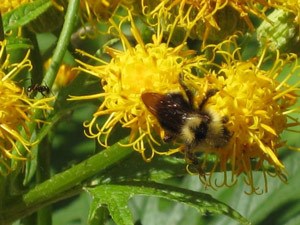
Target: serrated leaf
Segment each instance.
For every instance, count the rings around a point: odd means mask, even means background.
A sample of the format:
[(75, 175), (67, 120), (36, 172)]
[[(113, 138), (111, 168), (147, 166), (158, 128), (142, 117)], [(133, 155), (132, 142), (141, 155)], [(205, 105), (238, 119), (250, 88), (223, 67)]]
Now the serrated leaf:
[(8, 52), (9, 52), (22, 49), (25, 50), (32, 49), (33, 47), (32, 43), (28, 38), (24, 38), (19, 36), (11, 36), (7, 38), (8, 42), (6, 46)]
[[(90, 217), (93, 219), (89, 220), (89, 225), (94, 225), (105, 224), (105, 220), (106, 222), (108, 215), (109, 217), (109, 212), (106, 206), (100, 206), (100, 208), (97, 204), (95, 205), (94, 206), (97, 207), (93, 212), (93, 215)], [(91, 207), (93, 207), (93, 204), (95, 203), (93, 202)]]
[(81, 193), (78, 197), (72, 199), (72, 201), (69, 201), (67, 205), (65, 202), (64, 207), (57, 207), (53, 209), (52, 221), (52, 225), (70, 225), (87, 224), (87, 220), (89, 204), (90, 204), (89, 200), (89, 196), (85, 193)]
[(174, 177), (181, 177), (187, 174), (186, 167), (186, 163), (182, 156), (182, 158), (171, 157), (169, 156), (156, 157), (151, 160), (151, 162), (147, 162), (143, 161), (141, 156), (138, 154), (133, 154), (131, 157), (123, 161), (122, 164), (118, 164), (109, 170), (101, 176), (100, 180), (110, 180), (114, 182), (119, 182), (129, 180), (141, 180), (159, 182), (163, 180), (168, 179)]
[[(283, 222), (287, 217), (291, 220), (295, 219), (295, 215), (299, 214), (300, 209), (299, 206), (300, 194), (299, 190), (300, 182), (299, 176), (300, 172), (299, 161), (300, 157), (299, 153), (292, 152), (284, 161), (285, 164), (289, 173), (288, 179), (288, 183), (274, 181), (273, 188), (266, 198), (262, 198), (262, 200), (257, 201), (257, 204), (252, 206), (254, 210), (251, 213), (251, 217), (255, 224), (266, 224), (271, 220), (273, 225), (286, 224)], [(298, 224), (297, 222), (292, 224)], [(275, 189), (276, 185), (278, 187)]]
[(4, 32), (20, 27), (21, 27), (29, 23), (35, 19), (40, 15), (45, 12), (48, 8), (52, 6), (52, 1), (50, 0), (37, 0), (31, 3), (24, 4), (14, 10), (11, 11), (3, 15), (3, 18)]
[(90, 209), (89, 217), (88, 218), (89, 224), (91, 224), (91, 221), (94, 221), (97, 214), (97, 210), (105, 205), (107, 205), (111, 215), (114, 221), (118, 224), (120, 224), (133, 225), (131, 212), (130, 211), (128, 207), (128, 201), (132, 194), (124, 192), (122, 196), (122, 191), (117, 188), (110, 189), (107, 185), (102, 186), (102, 185), (95, 188), (88, 188), (87, 190), (91, 195), (93, 199)]
[(113, 219), (118, 224), (124, 224), (129, 225), (133, 224), (131, 212), (128, 208), (128, 201), (135, 195), (142, 195), (158, 197), (182, 203), (194, 208), (203, 215), (210, 214), (218, 214), (225, 215), (233, 219), (238, 221), (242, 224), (250, 224), (250, 222), (240, 214), (229, 206), (215, 199), (210, 195), (164, 184), (140, 182), (124, 182), (116, 184), (107, 184), (98, 186), (94, 188), (86, 188), (93, 198), (93, 204), (91, 208), (89, 220), (91, 220), (96, 209), (102, 206), (107, 205)]

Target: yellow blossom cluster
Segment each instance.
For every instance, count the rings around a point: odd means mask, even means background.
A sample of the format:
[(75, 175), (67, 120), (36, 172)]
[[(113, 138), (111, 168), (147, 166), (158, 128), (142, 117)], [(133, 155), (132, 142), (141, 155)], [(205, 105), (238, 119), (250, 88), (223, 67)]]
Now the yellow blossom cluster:
[(92, 22), (96, 19), (93, 18), (99, 19), (101, 20), (102, 19), (106, 20), (110, 18), (114, 12), (121, 0), (115, 0), (111, 1), (105, 0), (86, 0), (80, 2), (82, 10), (83, 11), (85, 16), (88, 21)]
[[(183, 71), (187, 74), (191, 74), (192, 67), (196, 66), (200, 66), (205, 57), (190, 57), (196, 52), (188, 50), (184, 50), (184, 45), (174, 48), (168, 47), (165, 43), (161, 43), (161, 37), (154, 37), (153, 43), (144, 44), (134, 24), (133, 32), (139, 44), (132, 48), (119, 29), (120, 35), (123, 37), (125, 51), (120, 51), (110, 48), (105, 49), (113, 58), (111, 62), (107, 63), (97, 59), (99, 62), (105, 64), (100, 66), (93, 66), (80, 62), (83, 66), (82, 70), (99, 78), (105, 92), (89, 96), (84, 96), (72, 97), (71, 100), (88, 99), (96, 99), (104, 96), (104, 100), (94, 115), (93, 120), (83, 125), (88, 128), (87, 136), (97, 138), (100, 144), (106, 147), (108, 146), (108, 138), (113, 128), (120, 122), (124, 128), (130, 128), (130, 144), (136, 150), (142, 153), (144, 159), (148, 161), (153, 157), (155, 153), (162, 154), (170, 154), (168, 153), (159, 153), (153, 145), (160, 145), (153, 136), (152, 131), (157, 130), (159, 126), (151, 114), (146, 109), (141, 100), (141, 94), (145, 91), (156, 91), (166, 93), (170, 91), (179, 91), (178, 75)], [(97, 118), (108, 114), (108, 118), (104, 124), (100, 125), (97, 124)], [(152, 150), (148, 154), (146, 144)]]
[(0, 8), (0, 12), (3, 14), (12, 10), (23, 4), (28, 3), (33, 1), (31, 0), (3, 0), (2, 2), (1, 0)]
[[(186, 96), (185, 90), (179, 80), (179, 76), (183, 76), (189, 86), (191, 86), (195, 95), (195, 105), (203, 100), (204, 94), (208, 89), (218, 89), (217, 93), (208, 100), (205, 107), (210, 108), (228, 120), (226, 126), (232, 135), (228, 144), (222, 148), (197, 149), (193, 150), (196, 155), (198, 151), (204, 152), (204, 159), (198, 164), (199, 174), (202, 169), (206, 172), (202, 179), (208, 186), (214, 186), (213, 174), (218, 171), (225, 172), (224, 184), (229, 185), (226, 180), (228, 171), (231, 171), (233, 184), (240, 174), (246, 174), (246, 182), (250, 187), (252, 193), (257, 191), (253, 181), (253, 171), (262, 170), (264, 174), (268, 174), (266, 165), (270, 165), (277, 176), (284, 179), (284, 166), (278, 158), (277, 151), (283, 144), (280, 135), (287, 127), (300, 125), (297, 123), (289, 124), (287, 115), (291, 108), (296, 102), (299, 83), (291, 86), (287, 83), (294, 72), (298, 70), (298, 66), (295, 62), (292, 72), (282, 82), (276, 81), (284, 66), (295, 61), (296, 55), (288, 55), (283, 58), (277, 54), (270, 70), (264, 70), (265, 52), (260, 57), (245, 61), (242, 59), (240, 51), (236, 43), (237, 36), (216, 45), (210, 45), (205, 48), (207, 52), (211, 52), (213, 56), (209, 58), (188, 49), (184, 42), (172, 48), (169, 42), (165, 43), (163, 38), (164, 30), (160, 24), (156, 24), (156, 31), (150, 43), (144, 43), (129, 11), (128, 19), (131, 25), (131, 31), (137, 43), (133, 47), (122, 31), (122, 24), (126, 22), (126, 18), (118, 25), (111, 20), (111, 30), (116, 29), (123, 44), (123, 51), (107, 47), (106, 52), (111, 56), (111, 60), (107, 62), (80, 51), (84, 55), (88, 56), (97, 61), (100, 66), (95, 66), (82, 62), (79, 69), (99, 78), (100, 83), (103, 88), (103, 92), (87, 96), (72, 96), (70, 100), (96, 99), (101, 98), (103, 101), (94, 115), (92, 120), (83, 124), (87, 128), (86, 135), (91, 138), (97, 138), (99, 143), (105, 147), (109, 146), (109, 138), (118, 124), (130, 130), (130, 139), (128, 144), (141, 154), (146, 161), (151, 160), (155, 154), (171, 154), (182, 150), (182, 146), (174, 150), (158, 151), (157, 149), (161, 144), (156, 135), (160, 134), (162, 138), (165, 134), (156, 117), (148, 111), (141, 99), (141, 95), (146, 92), (153, 92), (162, 94), (179, 93)], [(206, 166), (205, 155), (215, 155), (217, 158), (214, 165), (207, 171)], [(218, 65), (213, 61), (217, 58), (222, 58), (222, 64)], [(103, 122), (99, 122), (99, 118), (106, 118)], [(195, 70), (202, 76), (195, 76)]]
[(245, 31), (247, 26), (252, 31), (255, 29), (253, 23), (250, 18), (251, 15), (264, 20), (268, 20), (266, 15), (267, 10), (274, 9), (283, 9), (293, 13), (295, 16), (299, 16), (299, 2), (295, 1), (266, 1), (256, 0), (246, 1), (242, 0), (238, 1), (226, 0), (212, 0), (208, 1), (202, 0), (157, 0), (153, 1), (149, 0), (142, 0), (140, 8), (141, 8), (151, 24), (161, 24), (167, 32), (174, 33), (174, 31), (180, 27), (184, 29), (186, 33), (186, 37), (199, 38), (203, 40), (203, 47), (206, 42), (214, 43), (222, 41), (229, 35), (233, 34), (237, 31)]
[[(209, 99), (206, 105), (207, 108), (212, 109), (228, 119), (226, 126), (232, 135), (229, 143), (224, 148), (208, 149), (199, 149), (195, 151), (203, 151), (208, 155), (212, 153), (218, 157), (214, 166), (208, 174), (211, 175), (216, 168), (224, 172), (231, 171), (232, 177), (230, 181), (234, 183), (237, 176), (242, 173), (246, 173), (247, 182), (251, 188), (251, 193), (256, 192), (256, 188), (253, 184), (253, 171), (262, 170), (265, 174), (271, 173), (266, 169), (265, 165), (273, 165), (273, 175), (281, 177), (285, 181), (284, 170), (284, 165), (279, 161), (277, 153), (278, 149), (284, 145), (284, 141), (279, 138), (282, 132), (292, 126), (298, 126), (300, 123), (288, 122), (287, 114), (291, 113), (290, 109), (296, 103), (299, 92), (299, 81), (292, 85), (288, 85), (289, 81), (300, 69), (297, 63), (297, 55), (288, 55), (281, 59), (278, 53), (272, 66), (268, 71), (261, 68), (264, 60), (264, 54), (257, 60), (241, 61), (238, 48), (231, 54), (223, 52), (224, 47), (234, 43), (232, 39), (214, 47), (215, 55), (223, 57), (225, 62), (216, 70), (209, 71), (203, 78), (193, 78), (192, 84), (194, 88), (206, 86), (209, 89), (219, 89), (218, 93)], [(290, 74), (281, 81), (276, 80), (286, 65), (292, 62), (295, 62)], [(209, 180), (204, 180), (208, 185), (213, 186), (212, 176), (209, 176)], [(203, 168), (207, 162), (204, 159), (201, 166)], [(224, 184), (229, 185), (226, 180), (224, 178)], [(267, 190), (267, 182), (265, 182), (265, 190)], [(291, 111), (298, 111), (296, 108)], [(226, 174), (224, 177), (229, 178)]]
[(10, 172), (14, 169), (14, 165), (12, 164), (12, 160), (20, 161), (24, 161), (30, 158), (30, 149), (35, 143), (31, 141), (31, 133), (28, 124), (35, 121), (32, 114), (37, 110), (51, 110), (52, 108), (48, 103), (54, 98), (45, 98), (38, 100), (29, 98), (25, 90), (18, 85), (12, 78), (24, 68), (29, 69), (33, 66), (28, 58), (30, 52), (28, 52), (22, 61), (14, 64), (10, 64), (9, 59), (9, 55), (5, 58), (5, 42), (1, 42), (0, 45), (1, 50), (0, 53), (0, 57), (3, 61), (0, 68), (0, 147), (0, 174), (4, 175)]

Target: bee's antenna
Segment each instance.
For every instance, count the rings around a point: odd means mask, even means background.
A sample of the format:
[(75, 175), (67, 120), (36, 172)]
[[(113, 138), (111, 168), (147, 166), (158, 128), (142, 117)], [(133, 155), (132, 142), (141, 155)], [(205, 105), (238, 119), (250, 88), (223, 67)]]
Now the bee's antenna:
[(200, 111), (201, 110), (209, 99), (210, 98), (216, 94), (219, 90), (217, 89), (209, 89), (206, 93), (204, 97), (199, 106)]
[(183, 89), (187, 97), (190, 104), (191, 105), (193, 105), (194, 100), (194, 96), (192, 92), (187, 86), (184, 82), (183, 79), (184, 77), (182, 73), (180, 73), (179, 76), (179, 80), (178, 80), (180, 85)]

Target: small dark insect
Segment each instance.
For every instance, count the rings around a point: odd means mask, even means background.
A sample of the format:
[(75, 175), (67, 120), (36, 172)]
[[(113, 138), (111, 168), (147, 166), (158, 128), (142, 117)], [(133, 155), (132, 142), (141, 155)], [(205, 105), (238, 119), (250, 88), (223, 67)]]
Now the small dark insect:
[(222, 148), (228, 143), (232, 135), (226, 127), (225, 125), (228, 121), (228, 118), (220, 115), (217, 111), (213, 109), (206, 104), (208, 100), (219, 91), (216, 89), (211, 89), (207, 91), (201, 103), (196, 108), (194, 102), (194, 94), (183, 81), (183, 77), (179, 76), (179, 82), (185, 93), (185, 95), (179, 92), (163, 94), (154, 92), (146, 92), (142, 94), (141, 98), (148, 110), (155, 116), (165, 133), (164, 141), (179, 140), (184, 144), (184, 150), (187, 159), (188, 159), (194, 164), (198, 164), (194, 152), (204, 149), (215, 148)]
[(34, 92), (36, 94), (38, 92), (42, 94), (44, 96), (45, 96), (50, 93), (50, 88), (46, 85), (33, 84), (31, 85), (27, 88), (27, 92), (30, 97)]

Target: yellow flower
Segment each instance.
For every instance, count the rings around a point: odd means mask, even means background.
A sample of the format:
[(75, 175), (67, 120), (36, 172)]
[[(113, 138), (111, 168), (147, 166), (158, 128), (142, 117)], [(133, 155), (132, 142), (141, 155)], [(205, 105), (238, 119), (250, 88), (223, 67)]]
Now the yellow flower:
[[(223, 57), (225, 62), (217, 71), (213, 70), (203, 78), (193, 78), (192, 84), (202, 90), (204, 85), (209, 89), (218, 89), (219, 91), (209, 99), (205, 107), (211, 109), (227, 119), (226, 127), (231, 132), (232, 136), (228, 145), (221, 149), (197, 149), (204, 152), (207, 156), (211, 154), (217, 156), (215, 164), (208, 175), (209, 178), (204, 181), (207, 185), (214, 186), (213, 175), (216, 168), (224, 172), (224, 186), (230, 180), (234, 183), (239, 175), (243, 173), (246, 175), (246, 182), (251, 188), (250, 193), (259, 192), (253, 181), (253, 171), (262, 170), (265, 178), (265, 191), (267, 191), (267, 174), (272, 173), (265, 168), (272, 167), (275, 175), (284, 180), (284, 166), (277, 156), (277, 151), (284, 145), (284, 141), (280, 137), (281, 133), (286, 129), (291, 127), (300, 125), (295, 118), (290, 124), (287, 119), (292, 117), (287, 114), (300, 110), (292, 107), (296, 102), (298, 96), (300, 81), (292, 85), (287, 84), (289, 80), (293, 75), (293, 73), (300, 71), (299, 65), (295, 64), (288, 75), (281, 81), (276, 80), (286, 64), (297, 60), (296, 55), (287, 55), (285, 59), (281, 59), (277, 53), (273, 66), (267, 70), (262, 70), (262, 64), (264, 59), (264, 55), (257, 61), (242, 61), (240, 57), (239, 48), (232, 53), (224, 51), (224, 49), (230, 49), (229, 45), (233, 43), (233, 38), (229, 41), (226, 41), (214, 47), (216, 54)], [(201, 163), (200, 168), (204, 168), (207, 163), (204, 155), (204, 159)], [(228, 171), (231, 171), (232, 180), (227, 175)]]
[(279, 1), (280, 0), (276, 1), (271, 2), (271, 3), (274, 8), (281, 9), (285, 11), (288, 11), (293, 13), (296, 17), (296, 19), (298, 23), (299, 26), (300, 24), (300, 17), (299, 19), (300, 13), (300, 2), (299, 0), (295, 0)]
[(92, 24), (98, 20), (108, 20), (112, 15), (119, 4), (121, 0), (83, 0), (81, 1), (80, 2), (80, 6), (83, 12), (83, 17), (88, 21), (92, 23)]
[[(27, 154), (30, 154), (30, 148), (34, 143), (30, 142), (31, 134), (27, 123), (34, 122), (32, 115), (34, 111), (38, 109), (48, 110), (52, 108), (47, 104), (52, 98), (45, 98), (38, 100), (28, 98), (26, 91), (15, 83), (11, 78), (15, 76), (19, 71), (25, 68), (32, 68), (31, 63), (28, 58), (29, 56), (29, 51), (23, 60), (23, 61), (17, 64), (9, 64), (9, 54), (1, 65), (0, 70), (0, 145), (0, 174), (5, 175), (14, 169), (11, 164), (11, 160), (20, 160), (22, 161), (27, 160)], [(0, 58), (3, 59), (5, 44), (4, 42), (0, 42)], [(25, 153), (21, 152), (18, 146), (17, 142), (19, 142), (23, 148), (28, 152)], [(21, 134), (21, 130), (24, 130), (26, 134), (25, 137)]]
[(238, 1), (232, 0), (211, 1), (203, 0), (158, 0), (154, 1), (150, 0), (143, 0), (142, 3), (143, 12), (148, 18), (151, 24), (153, 24), (153, 18), (157, 19), (156, 23), (161, 23), (165, 30), (172, 33), (179, 27), (181, 27), (186, 30), (187, 36), (197, 37), (202, 39), (204, 43), (208, 40), (212, 42), (224, 40), (226, 36), (234, 34), (237, 31), (245, 31), (245, 23), (251, 30), (255, 29), (249, 17), (249, 13), (262, 19), (266, 19), (265, 11), (271, 8), (271, 3), (268, 1), (255, 0), (249, 1), (242, 0)]
[[(65, 64), (67, 63), (62, 63), (60, 66), (58, 71), (56, 77), (54, 84), (52, 88), (52, 91), (56, 92), (58, 90), (68, 85), (75, 79), (77, 75), (77, 71), (73, 70), (71, 65)], [(51, 59), (49, 59), (44, 65), (46, 70), (47, 69), (50, 67)]]
[[(1, 4), (0, 5), (0, 10), (1, 14), (5, 14), (5, 13), (13, 10), (24, 4), (33, 2), (35, 0), (2, 0)], [(61, 2), (66, 0), (52, 0), (52, 4), (58, 9), (63, 10), (63, 7), (59, 4), (63, 3)], [(55, 2), (58, 1), (59, 3)]]
[[(265, 180), (270, 172), (267, 168), (272, 167), (272, 171), (281, 179), (284, 179), (284, 166), (277, 156), (277, 150), (285, 144), (280, 138), (281, 133), (289, 127), (300, 125), (295, 119), (292, 124), (288, 122), (289, 113), (298, 110), (292, 107), (298, 98), (295, 92), (299, 91), (299, 83), (291, 86), (287, 84), (294, 71), (298, 70), (297, 64), (283, 81), (276, 81), (284, 66), (296, 59), (296, 55), (287, 55), (285, 59), (276, 58), (272, 67), (267, 70), (263, 70), (264, 54), (261, 58), (247, 61), (242, 61), (239, 50), (236, 46), (234, 37), (218, 45), (213, 45), (206, 47), (213, 49), (214, 56), (223, 57), (224, 63), (219, 66), (192, 51), (186, 49), (184, 43), (172, 48), (162, 41), (163, 28), (158, 24), (157, 33), (152, 37), (153, 41), (147, 44), (143, 42), (130, 14), (128, 17), (131, 22), (131, 31), (137, 43), (135, 47), (131, 45), (121, 30), (122, 25), (126, 20), (117, 25), (111, 20), (112, 26), (109, 31), (117, 30), (123, 45), (123, 51), (107, 47), (106, 52), (112, 57), (110, 62), (99, 59), (80, 51), (84, 55), (93, 58), (100, 66), (94, 66), (80, 61), (80, 70), (99, 78), (103, 92), (85, 96), (71, 96), (70, 100), (104, 99), (94, 115), (92, 120), (84, 123), (86, 134), (89, 138), (96, 138), (101, 145), (105, 147), (109, 146), (109, 138), (117, 124), (130, 130), (130, 139), (128, 145), (140, 152), (145, 160), (150, 161), (155, 154), (171, 154), (185, 148), (180, 147), (176, 149), (163, 151), (159, 148), (160, 142), (154, 134), (160, 134), (163, 138), (163, 132), (157, 120), (147, 109), (141, 99), (141, 95), (146, 92), (153, 92), (161, 94), (176, 92), (184, 93), (178, 79), (181, 74), (184, 82), (195, 94), (195, 106), (203, 100), (204, 94), (207, 90), (214, 89), (220, 90), (216, 94), (209, 98), (205, 106), (218, 114), (227, 121), (225, 125), (231, 135), (229, 142), (224, 148), (194, 149), (195, 157), (197, 151), (204, 152), (199, 165), (199, 173), (202, 169), (208, 172), (207, 176), (200, 176), (203, 182), (212, 187), (216, 187), (214, 180), (215, 171), (222, 171), (224, 175), (223, 185), (229, 185), (228, 170), (232, 176), (230, 180), (234, 183), (239, 175), (246, 174), (246, 183), (250, 188), (250, 193), (259, 192), (253, 181), (253, 171), (262, 170)], [(217, 157), (212, 168), (207, 167), (211, 155)], [(205, 75), (201, 78), (192, 74), (192, 70), (200, 72)], [(208, 68), (218, 68), (209, 70)], [(267, 191), (267, 182), (265, 187)]]
[[(145, 91), (153, 91), (162, 93), (166, 93), (170, 91), (179, 91), (180, 87), (178, 80), (179, 74), (183, 73), (190, 77), (192, 67), (200, 67), (204, 58), (201, 56), (189, 58), (195, 52), (188, 50), (184, 50), (184, 43), (175, 48), (167, 46), (168, 45), (162, 42), (162, 35), (159, 31), (153, 38), (153, 43), (144, 44), (134, 23), (132, 18), (130, 17), (132, 32), (138, 44), (135, 46), (131, 46), (119, 27), (111, 21), (114, 28), (118, 31), (123, 44), (124, 51), (110, 48), (106, 48), (107, 52), (112, 58), (109, 63), (93, 58), (103, 65), (97, 66), (90, 65), (80, 62), (82, 66), (80, 69), (99, 78), (104, 92), (88, 96), (72, 96), (70, 100), (92, 99), (104, 98), (102, 103), (91, 121), (83, 125), (88, 128), (86, 135), (91, 138), (97, 138), (100, 144), (107, 147), (109, 136), (116, 125), (121, 124), (123, 128), (130, 128), (130, 140), (128, 144), (132, 146), (136, 151), (140, 152), (145, 160), (149, 160), (156, 154), (169, 154), (173, 151), (163, 152), (158, 152), (156, 148), (159, 144), (153, 135), (154, 129), (160, 134), (160, 126), (153, 116), (146, 108), (141, 99), (141, 94)], [(109, 115), (105, 123), (100, 125), (97, 121), (99, 117), (103, 117), (105, 115)]]
[(0, 12), (3, 14), (12, 10), (16, 8), (21, 5), (22, 5), (26, 3), (32, 2), (32, 0), (2, 0), (0, 6)]

